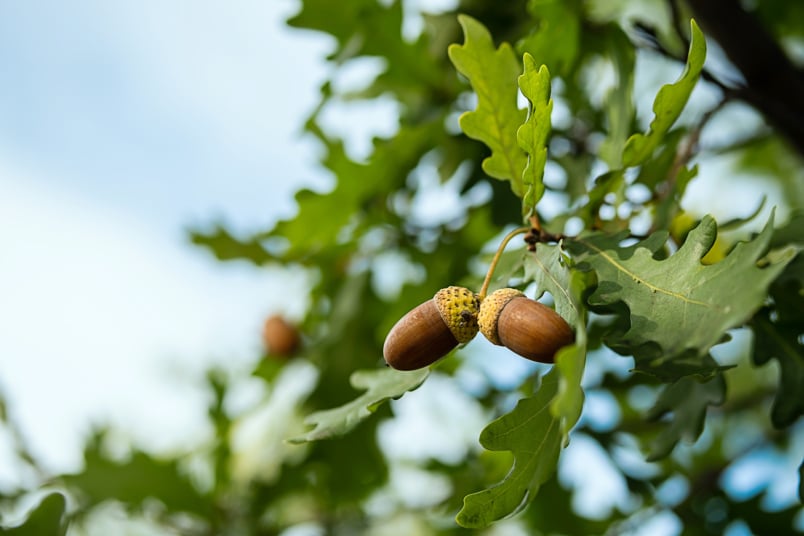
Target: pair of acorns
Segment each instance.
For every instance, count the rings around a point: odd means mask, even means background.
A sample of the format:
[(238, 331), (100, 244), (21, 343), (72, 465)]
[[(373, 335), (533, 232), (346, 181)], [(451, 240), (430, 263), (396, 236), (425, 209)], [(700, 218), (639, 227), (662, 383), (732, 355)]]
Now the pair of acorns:
[(447, 354), (458, 345), (472, 340), (479, 330), (492, 343), (506, 347), (517, 354), (530, 360), (552, 364), (556, 351), (574, 341), (574, 335), (568, 324), (552, 309), (527, 297), (517, 289), (507, 288), (499, 289), (483, 299), (465, 287), (451, 286), (438, 291), (433, 298), (411, 310), (396, 323), (386, 338), (383, 350), (385, 360), (388, 365), (399, 370), (414, 370), (428, 366)]

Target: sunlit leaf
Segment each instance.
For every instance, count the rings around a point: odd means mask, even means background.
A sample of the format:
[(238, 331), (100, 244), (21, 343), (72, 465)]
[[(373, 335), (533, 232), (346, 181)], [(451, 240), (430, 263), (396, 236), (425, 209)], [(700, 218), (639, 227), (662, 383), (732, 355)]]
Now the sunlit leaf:
[(464, 497), (464, 504), (456, 519), (461, 526), (469, 528), (481, 528), (520, 510), (535, 497), (540, 487), (555, 471), (561, 444), (561, 422), (550, 412), (550, 404), (558, 392), (559, 372), (554, 369), (544, 377), (536, 394), (532, 397), (521, 399), (513, 410), (492, 422), (481, 432), (480, 441), (484, 448), (494, 451), (511, 451), (515, 458), (513, 466), (503, 481), (485, 490)]
[(534, 211), (544, 192), (543, 176), (547, 155), (547, 141), (550, 133), (551, 125), (550, 119), (553, 105), (550, 95), (550, 74), (545, 66), (538, 67), (536, 61), (531, 55), (526, 53), (523, 58), (524, 64), (524, 73), (517, 79), (520, 89), (531, 105), (527, 120), (517, 131), (517, 139), (520, 146), (528, 155), (528, 162), (523, 174), (523, 183), (525, 190), (523, 200), (523, 212), (526, 217)]
[(483, 169), (490, 177), (510, 181), (513, 192), (519, 197), (523, 196), (522, 172), (528, 160), (517, 142), (517, 130), (526, 118), (526, 111), (517, 107), (517, 78), (521, 71), (521, 67), (510, 45), (503, 43), (499, 48), (495, 48), (490, 33), (480, 22), (466, 15), (460, 15), (459, 20), (464, 32), (465, 40), (464, 45), (452, 44), (448, 49), (448, 54), (456, 69), (468, 79), (477, 96), (476, 110), (463, 113), (459, 121), (461, 128), (466, 135), (487, 145), (492, 154), (482, 162)]
[(691, 41), (685, 68), (679, 79), (674, 83), (664, 85), (657, 94), (653, 107), (654, 117), (646, 134), (635, 134), (628, 139), (623, 151), (623, 165), (628, 166), (636, 166), (646, 161), (661, 142), (663, 138), (678, 118), (695, 86), (703, 66), (706, 54), (706, 46), (704, 36), (695, 22), (691, 20)]
[(403, 372), (388, 368), (376, 370), (362, 370), (354, 372), (349, 380), (354, 389), (366, 389), (365, 393), (348, 403), (336, 408), (311, 413), (304, 422), (315, 427), (302, 436), (290, 439), (294, 444), (325, 439), (346, 434), (374, 412), (379, 405), (388, 400), (398, 398), (406, 393), (419, 387), (429, 375), (429, 368)]

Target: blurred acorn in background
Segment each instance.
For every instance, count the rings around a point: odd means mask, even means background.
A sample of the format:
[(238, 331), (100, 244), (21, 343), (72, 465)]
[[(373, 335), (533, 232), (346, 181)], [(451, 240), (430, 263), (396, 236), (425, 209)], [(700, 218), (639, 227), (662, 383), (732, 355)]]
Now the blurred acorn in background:
[(268, 355), (287, 357), (293, 356), (299, 348), (301, 343), (301, 338), (298, 329), (279, 314), (275, 314), (268, 317), (263, 326), (262, 336), (264, 345)]

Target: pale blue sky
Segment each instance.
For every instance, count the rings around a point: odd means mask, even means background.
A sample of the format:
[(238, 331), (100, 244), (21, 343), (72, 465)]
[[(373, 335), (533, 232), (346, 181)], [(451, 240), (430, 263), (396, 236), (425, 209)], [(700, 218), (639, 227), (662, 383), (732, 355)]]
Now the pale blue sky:
[[(0, 3), (0, 306), (0, 384), (37, 453), (57, 470), (75, 468), (80, 461), (80, 446), (91, 422), (124, 422), (135, 439), (147, 439), (163, 449), (205, 433), (203, 395), (193, 388), (204, 368), (215, 363), (246, 366), (259, 354), (259, 325), (265, 314), (276, 310), (298, 315), (305, 303), (283, 300), (289, 289), (304, 290), (303, 277), (290, 278), (276, 270), (255, 270), (245, 264), (218, 265), (202, 250), (187, 246), (184, 228), (221, 219), (237, 230), (257, 229), (293, 212), (292, 193), (302, 185), (327, 183), (316, 166), (314, 145), (299, 138), (302, 119), (316, 104), (318, 86), (325, 74), (322, 60), (331, 43), (316, 34), (287, 30), (282, 22), (299, 7), (293, 2), (239, 1), (236, 5), (211, 1), (34, 1)], [(0, 463), (0, 484), (14, 480), (7, 464)]]

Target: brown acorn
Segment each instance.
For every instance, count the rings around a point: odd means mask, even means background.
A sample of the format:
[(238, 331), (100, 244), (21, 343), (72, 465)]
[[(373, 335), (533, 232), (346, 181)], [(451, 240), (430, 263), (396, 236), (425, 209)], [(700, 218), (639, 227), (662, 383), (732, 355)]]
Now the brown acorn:
[(447, 354), (459, 344), (469, 342), (478, 332), (477, 317), (480, 304), (477, 296), (467, 288), (451, 286), (438, 291), (433, 298), (411, 310), (398, 321), (389, 332), (384, 343), (383, 354), (387, 365), (399, 370), (414, 370), (428, 366)]
[(276, 314), (267, 318), (263, 326), (262, 336), (265, 347), (269, 355), (283, 357), (291, 357), (299, 348), (301, 341), (299, 333), (296, 327), (290, 323), (282, 315)]
[(504, 346), (521, 356), (534, 361), (545, 363), (553, 363), (557, 350), (573, 342), (574, 338), (573, 332), (565, 320), (552, 309), (534, 300), (527, 298), (520, 290), (505, 288), (496, 291), (485, 298), (481, 304), (478, 319), (479, 329), (490, 342)]

